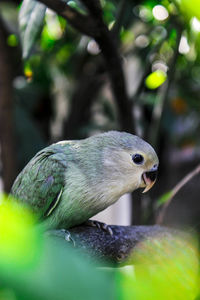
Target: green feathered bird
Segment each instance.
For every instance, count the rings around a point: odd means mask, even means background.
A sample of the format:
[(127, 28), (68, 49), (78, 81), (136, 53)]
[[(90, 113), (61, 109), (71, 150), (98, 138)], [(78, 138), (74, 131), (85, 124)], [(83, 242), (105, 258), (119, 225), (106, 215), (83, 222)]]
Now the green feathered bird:
[(63, 141), (53, 144), (37, 153), (25, 167), (15, 180), (11, 194), (21, 202), (26, 204), (30, 207), (40, 220), (44, 220), (49, 229), (56, 228), (68, 228), (83, 223), (96, 214), (117, 201), (123, 194), (134, 191), (139, 188), (145, 188), (144, 192), (150, 189), (155, 182), (158, 165), (158, 158), (154, 150), (150, 145), (140, 138), (128, 133), (115, 131), (111, 131), (106, 133), (96, 135), (82, 140), (68, 141)]

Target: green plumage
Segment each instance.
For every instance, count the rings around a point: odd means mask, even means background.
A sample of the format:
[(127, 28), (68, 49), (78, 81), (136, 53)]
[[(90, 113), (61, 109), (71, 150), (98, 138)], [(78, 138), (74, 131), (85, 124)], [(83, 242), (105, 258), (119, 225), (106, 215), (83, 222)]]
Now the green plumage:
[(43, 218), (48, 215), (48, 211), (52, 203), (56, 201), (57, 198), (62, 190), (64, 186), (64, 173), (67, 167), (66, 155), (58, 145), (53, 145), (46, 148), (39, 152), (29, 163), (18, 176), (12, 188), (12, 194), (26, 204), (31, 206), (33, 211), (37, 214), (39, 218)]
[[(34, 156), (18, 176), (15, 181), (12, 188), (12, 194), (21, 202), (28, 205), (38, 217), (39, 221), (44, 219), (49, 228), (59, 228), (63, 227), (67, 228), (83, 222), (116, 201), (122, 195), (144, 185), (141, 178), (142, 174), (153, 166), (158, 160), (156, 153), (151, 146), (139, 138), (130, 134), (112, 131), (107, 133), (94, 136), (84, 140), (76, 141), (65, 141), (54, 144), (42, 150)], [(135, 166), (131, 159), (131, 155), (140, 152), (145, 158), (145, 163), (141, 166)]]

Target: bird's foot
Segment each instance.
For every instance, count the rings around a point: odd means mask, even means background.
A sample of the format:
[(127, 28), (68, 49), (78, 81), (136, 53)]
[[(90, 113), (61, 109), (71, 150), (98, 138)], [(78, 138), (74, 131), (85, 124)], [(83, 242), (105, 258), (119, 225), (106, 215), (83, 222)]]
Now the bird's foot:
[(111, 236), (113, 236), (113, 231), (110, 226), (104, 223), (94, 220), (89, 220), (85, 222), (84, 221), (84, 225), (93, 227), (97, 227), (97, 228), (106, 232)]
[(63, 239), (67, 241), (68, 242), (72, 243), (74, 247), (76, 246), (75, 242), (71, 235), (71, 234), (68, 230), (64, 229), (57, 229), (53, 230), (49, 230), (45, 233), (50, 236), (55, 236)]

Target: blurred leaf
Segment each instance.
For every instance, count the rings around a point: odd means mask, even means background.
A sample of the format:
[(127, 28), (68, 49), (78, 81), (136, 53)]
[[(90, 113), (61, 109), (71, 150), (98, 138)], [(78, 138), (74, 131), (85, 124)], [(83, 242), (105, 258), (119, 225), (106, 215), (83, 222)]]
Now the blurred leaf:
[(29, 62), (26, 62), (24, 65), (24, 73), (27, 78), (32, 78), (33, 74), (33, 72), (31, 66)]
[(100, 300), (105, 299), (114, 300), (114, 285), (111, 277), (104, 272), (96, 269), (93, 265), (89, 263), (85, 257), (67, 245), (66, 241), (49, 239), (45, 239), (45, 243), (41, 253), (40, 260), (35, 266), (27, 270), (18, 269), (17, 272), (0, 272), (1, 285), (3, 284), (13, 290), (19, 300), (25, 299), (42, 300), (75, 300), (79, 299), (84, 300)]
[(11, 267), (12, 268), (20, 265), (21, 269), (24, 265), (26, 267), (34, 263), (38, 252), (38, 247), (40, 244), (38, 234), (33, 227), (35, 220), (32, 215), (30, 211), (26, 208), (21, 206), (12, 199), (5, 196), (6, 195), (1, 195), (0, 198), (0, 262), (1, 266), (5, 266), (6, 269)]
[[(120, 300), (155, 300), (159, 299), (166, 300), (194, 300), (199, 290), (198, 265), (198, 253), (195, 239), (192, 238), (187, 240), (183, 237), (173, 236), (162, 237), (158, 236), (140, 243), (135, 250), (132, 256), (132, 260), (134, 264), (135, 272), (125, 274), (120, 272), (118, 273)], [(120, 293), (120, 285), (123, 287)]]
[(170, 47), (175, 47), (176, 43), (177, 35), (177, 33), (175, 29), (172, 29), (169, 36), (168, 42)]
[(166, 193), (161, 196), (157, 201), (157, 205), (159, 206), (165, 203), (170, 199), (172, 195), (172, 191), (170, 191)]
[(55, 40), (56, 42), (55, 38), (53, 38), (50, 34), (46, 25), (45, 25), (42, 31), (41, 37), (41, 41), (40, 45), (42, 50), (47, 51), (51, 50), (55, 45)]
[(132, 44), (135, 38), (134, 32), (133, 32), (130, 30), (122, 30), (120, 34), (120, 37), (123, 43), (128, 44)]
[(7, 44), (11, 47), (16, 47), (18, 44), (18, 40), (16, 35), (14, 34), (10, 34), (7, 39)]
[(58, 238), (45, 236), (40, 233), (39, 226), (34, 226), (34, 219), (29, 211), (25, 208), (18, 205), (13, 199), (2, 196), (0, 207), (0, 280), (1, 284), (0, 291), (0, 299), (13, 300), (65, 300), (75, 300), (79, 299), (86, 300), (91, 300), (114, 299), (114, 280), (104, 272), (96, 269), (96, 267), (89, 263), (84, 254), (80, 254), (77, 249), (72, 249), (66, 241)]
[(166, 73), (160, 70), (157, 70), (153, 72), (149, 75), (147, 77), (145, 81), (146, 86), (150, 89), (155, 89), (162, 85), (165, 81), (167, 78), (167, 77)]
[(114, 4), (110, 1), (104, 1), (103, 10), (103, 14), (104, 20), (106, 24), (113, 23), (111, 22), (115, 21), (115, 17), (114, 15), (116, 8)]
[(199, 19), (200, 21), (200, 1), (198, 0), (189, 0), (191, 1), (185, 0), (181, 0), (179, 1), (180, 3), (180, 8), (184, 15), (188, 17), (189, 19), (193, 17), (195, 17)]
[(32, 49), (36, 40), (42, 29), (43, 24), (46, 10), (46, 6), (34, 0), (24, 0), (20, 9), (19, 16), (19, 22), (21, 38), (22, 45), (23, 51), (23, 58), (26, 59), (30, 56), (31, 52)]

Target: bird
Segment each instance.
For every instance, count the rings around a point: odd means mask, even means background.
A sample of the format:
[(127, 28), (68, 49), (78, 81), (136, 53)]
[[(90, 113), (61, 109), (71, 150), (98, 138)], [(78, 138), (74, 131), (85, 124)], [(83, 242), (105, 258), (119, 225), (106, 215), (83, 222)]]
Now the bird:
[(126, 132), (114, 131), (107, 131), (109, 132), (100, 133), (81, 140), (70, 140), (60, 141), (44, 148), (33, 157), (19, 174), (13, 184), (11, 191), (11, 195), (19, 202), (29, 207), (36, 216), (38, 221), (45, 223), (46, 228), (51, 229), (62, 229), (66, 230), (70, 228), (85, 222), (98, 213), (114, 203), (123, 195), (139, 188), (144, 188), (143, 192), (147, 192), (154, 184), (156, 180), (159, 162), (157, 154), (151, 145), (139, 137)]

